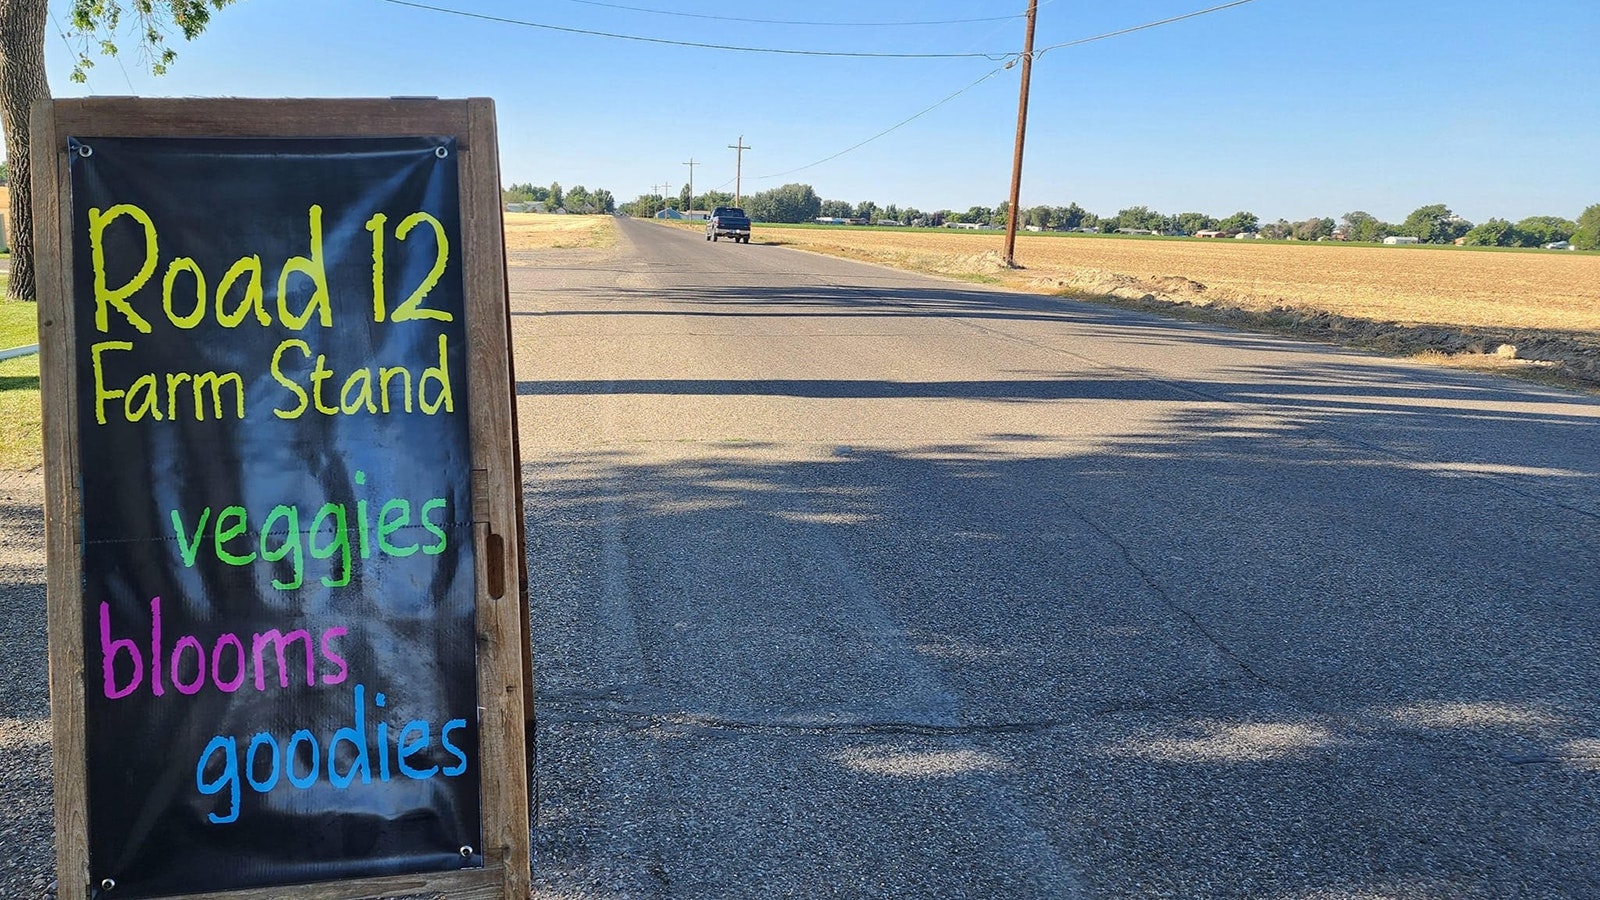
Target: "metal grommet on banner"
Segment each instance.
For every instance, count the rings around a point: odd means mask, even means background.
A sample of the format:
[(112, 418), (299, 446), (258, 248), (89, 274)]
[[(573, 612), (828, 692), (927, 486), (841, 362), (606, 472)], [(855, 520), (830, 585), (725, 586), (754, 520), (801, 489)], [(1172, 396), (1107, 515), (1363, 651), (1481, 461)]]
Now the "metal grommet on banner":
[(441, 159), (448, 157), (449, 153), (448, 149), (444, 146), (440, 146), (435, 149), (435, 156)]
[(80, 144), (78, 147), (78, 153), (80, 157), (87, 158), (93, 155), (93, 149), (88, 144)]
[[(100, 883), (101, 889), (108, 892), (114, 890), (117, 884), (114, 879), (109, 877), (104, 879)], [(86, 152), (84, 155), (88, 155)]]
[(465, 845), (460, 847), (458, 852), (463, 859), (469, 859), (473, 856), (475, 852), (474, 848), (469, 845)]

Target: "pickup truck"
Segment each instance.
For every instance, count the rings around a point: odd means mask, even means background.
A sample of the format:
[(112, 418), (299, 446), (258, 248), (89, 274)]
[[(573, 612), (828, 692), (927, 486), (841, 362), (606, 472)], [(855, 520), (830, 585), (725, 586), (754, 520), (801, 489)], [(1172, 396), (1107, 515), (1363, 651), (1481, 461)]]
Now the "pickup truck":
[(751, 231), (751, 222), (742, 209), (734, 207), (716, 207), (707, 222), (706, 237), (707, 241), (715, 241), (722, 237), (729, 237), (740, 243), (749, 243)]

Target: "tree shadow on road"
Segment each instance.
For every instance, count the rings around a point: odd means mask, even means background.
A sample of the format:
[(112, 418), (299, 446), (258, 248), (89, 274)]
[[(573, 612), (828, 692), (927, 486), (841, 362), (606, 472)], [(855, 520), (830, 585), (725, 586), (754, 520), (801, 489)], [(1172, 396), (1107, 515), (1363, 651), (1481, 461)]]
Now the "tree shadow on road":
[[(547, 816), (537, 832), (546, 884), (562, 885), (639, 848), (615, 829), (624, 820), (662, 829), (647, 848), (662, 871), (681, 872), (703, 854), (747, 853), (731, 865), (770, 866), (760, 847), (729, 848), (710, 835), (730, 829), (782, 830), (804, 853), (838, 845), (874, 847), (862, 860), (913, 886), (929, 861), (914, 837), (885, 835), (868, 810), (846, 806), (824, 821), (779, 795), (771, 775), (739, 769), (764, 754), (808, 778), (805, 789), (846, 802), (898, 803), (896, 818), (933, 829), (1006, 828), (1017, 849), (971, 848), (988, 862), (1061, 891), (1063, 876), (1102, 891), (1197, 896), (1582, 896), (1600, 889), (1590, 842), (1600, 823), (1595, 737), (1600, 736), (1599, 545), (1593, 540), (1600, 459), (1590, 448), (1596, 410), (1571, 395), (1448, 373), (1418, 387), (1412, 369), (1324, 366), (1238, 369), (1227, 379), (1146, 383), (1040, 378), (1008, 382), (523, 382), (523, 396), (620, 393), (936, 399), (1194, 401), (1167, 409), (1158, 426), (1119, 436), (1092, 452), (1060, 450), (1050, 434), (1006, 433), (935, 446), (804, 448), (744, 444), (629, 449), (542, 459), (526, 468)], [(859, 863), (835, 860), (822, 876), (853, 883)], [(602, 770), (631, 758), (626, 791)], [(713, 764), (740, 774), (729, 784), (704, 777)]]

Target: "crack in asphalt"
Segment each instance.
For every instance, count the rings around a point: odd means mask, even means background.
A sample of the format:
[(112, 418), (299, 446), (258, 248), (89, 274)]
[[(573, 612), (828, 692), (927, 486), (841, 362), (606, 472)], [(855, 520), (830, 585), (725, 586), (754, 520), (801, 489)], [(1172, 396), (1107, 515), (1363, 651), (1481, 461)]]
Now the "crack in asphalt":
[[(1142, 712), (1162, 704), (1162, 698), (1145, 704), (1096, 708), (1080, 719), (1041, 719), (1029, 721), (946, 724), (908, 721), (788, 722), (630, 708), (616, 704), (585, 712), (562, 708), (576, 706), (588, 698), (554, 698), (543, 701), (542, 723), (569, 726), (609, 726), (637, 732), (658, 729), (688, 729), (701, 732), (800, 738), (811, 737), (918, 737), (944, 739), (1045, 736), (1074, 730), (1093, 720)], [(1311, 749), (1326, 751), (1335, 749), (1372, 751), (1394, 761), (1413, 759), (1432, 765), (1443, 762), (1479, 763), (1494, 759), (1513, 770), (1600, 760), (1600, 755), (1475, 749), (1450, 741), (1447, 735), (1371, 727), (1362, 716), (1332, 714), (1330, 718), (1350, 734), (1330, 745)], [(1186, 691), (1226, 685), (1232, 678)], [(1179, 693), (1164, 700), (1178, 699)]]
[[(865, 721), (813, 722), (762, 720), (644, 708), (635, 704), (636, 699), (582, 692), (542, 695), (539, 700), (543, 719), (553, 718), (561, 724), (634, 724), (638, 727), (683, 726), (720, 730), (805, 735), (844, 734), (900, 734), (926, 736), (1033, 734), (1069, 728), (1084, 721), (1149, 711), (1203, 691), (1226, 687), (1239, 681), (1231, 677), (1197, 683), (1181, 690), (1158, 696), (1101, 704), (1086, 711), (1081, 719), (1054, 718), (1011, 722), (944, 723), (909, 721)], [(552, 708), (566, 713), (548, 714)]]

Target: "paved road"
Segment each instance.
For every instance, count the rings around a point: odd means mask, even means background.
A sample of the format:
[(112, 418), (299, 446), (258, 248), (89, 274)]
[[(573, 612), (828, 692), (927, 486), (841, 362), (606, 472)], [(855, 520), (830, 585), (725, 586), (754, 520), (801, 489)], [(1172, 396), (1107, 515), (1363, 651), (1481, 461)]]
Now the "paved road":
[[(529, 253), (512, 261), (539, 683), (541, 808), (534, 839), (540, 897), (913, 897), (1600, 898), (1600, 401), (1557, 391), (1041, 298), (964, 287), (755, 244), (739, 246), (627, 221), (618, 251)], [(0, 823), (0, 897), (40, 897), (52, 870), (38, 475), (0, 474)]]
[(511, 270), (539, 678), (541, 809), (535, 835), (536, 881), (549, 897), (1600, 897), (1600, 402), (1570, 393), (1042, 298), (976, 289), (767, 246), (706, 243), (694, 234), (626, 220), (617, 252), (523, 254)]

